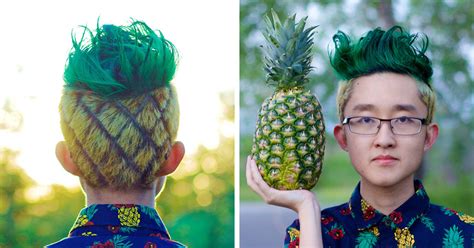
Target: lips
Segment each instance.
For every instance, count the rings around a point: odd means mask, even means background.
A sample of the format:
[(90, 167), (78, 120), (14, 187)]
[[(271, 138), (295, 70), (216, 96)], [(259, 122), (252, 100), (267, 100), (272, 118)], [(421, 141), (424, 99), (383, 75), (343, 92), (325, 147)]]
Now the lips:
[(388, 155), (380, 155), (376, 157), (372, 160), (378, 162), (382, 164), (386, 164), (387, 165), (392, 163), (396, 161), (398, 161), (398, 159), (392, 156)]

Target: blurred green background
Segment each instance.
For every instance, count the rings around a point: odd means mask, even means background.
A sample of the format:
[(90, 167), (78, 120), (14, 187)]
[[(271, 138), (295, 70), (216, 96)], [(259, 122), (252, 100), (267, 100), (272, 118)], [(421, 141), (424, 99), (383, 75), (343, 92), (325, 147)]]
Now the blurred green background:
[(261, 201), (257, 195), (246, 186), (244, 169), (246, 156), (250, 154), (253, 133), (258, 109), (265, 98), (271, 95), (272, 88), (265, 86), (260, 46), (265, 41), (260, 31), (264, 29), (263, 17), (271, 7), (281, 16), (296, 13), (298, 19), (308, 15), (308, 26), (321, 25), (316, 29), (313, 65), (314, 69), (310, 77), (310, 87), (313, 94), (317, 95), (322, 104), (327, 128), (327, 145), (323, 171), (320, 181), (314, 190), (317, 194), (322, 206), (325, 207), (345, 202), (348, 200), (358, 180), (358, 176), (351, 165), (347, 154), (338, 147), (333, 137), (332, 129), (337, 121), (336, 115), (335, 96), (337, 88), (337, 80), (329, 65), (328, 54), (333, 48), (332, 35), (341, 30), (353, 36), (357, 37), (378, 26), (385, 28), (398, 24), (408, 28), (410, 32), (424, 32), (430, 39), (429, 56), (432, 60), (434, 70), (433, 83), (438, 99), (435, 120), (440, 126), (440, 136), (434, 147), (425, 157), (422, 168), (417, 174), (422, 179), (432, 202), (450, 207), (469, 214), (474, 215), (474, 152), (474, 92), (474, 39), (473, 24), (474, 2), (470, 0), (424, 0), (390, 0), (370, 1), (340, 0), (313, 1), (303, 0), (288, 1), (266, 0), (241, 0), (240, 19), (240, 192), (240, 202)]
[[(167, 226), (172, 238), (191, 247), (233, 247), (234, 241), (234, 137), (221, 130), (233, 126), (234, 114), (234, 101), (233, 92), (222, 92), (221, 97), (221, 118), (219, 132), (221, 133), (219, 144), (216, 148), (209, 149), (201, 145), (194, 154), (186, 156), (177, 171), (167, 180), (165, 189), (158, 198), (156, 204), (158, 212)], [(40, 198), (32, 197), (38, 194), (35, 182), (16, 164), (15, 159), (18, 153), (4, 147), (0, 152), (0, 248), (21, 248), (40, 247), (66, 237), (79, 212), (85, 205), (84, 195), (79, 188), (69, 188), (59, 185), (54, 185), (47, 188)], [(21, 113), (15, 112), (9, 104), (5, 104), (0, 112), (0, 129), (14, 132), (21, 130)]]

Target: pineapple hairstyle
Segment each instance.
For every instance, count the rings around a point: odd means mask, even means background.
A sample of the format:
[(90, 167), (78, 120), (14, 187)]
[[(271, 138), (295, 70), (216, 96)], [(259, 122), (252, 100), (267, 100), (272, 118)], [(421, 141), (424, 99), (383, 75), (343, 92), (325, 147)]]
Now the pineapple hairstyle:
[(165, 39), (162, 33), (157, 34), (143, 22), (133, 20), (129, 26), (98, 25), (95, 33), (85, 26), (81, 26), (83, 30), (79, 40), (72, 35), (72, 47), (67, 60), (64, 73), (64, 88), (59, 107), (61, 128), (72, 159), (78, 167), (84, 180), (93, 187), (111, 187), (116, 189), (149, 188), (156, 177), (156, 173), (167, 158), (176, 137), (179, 121), (179, 108), (175, 89), (170, 83), (176, 69), (178, 58), (177, 50), (171, 42)]
[(428, 111), (427, 121), (431, 122), (433, 118), (436, 98), (435, 93), (431, 85), (431, 79), (433, 72), (430, 59), (425, 54), (428, 48), (429, 40), (425, 34), (411, 34), (399, 26), (395, 26), (384, 32), (380, 27), (370, 31), (365, 36), (360, 38), (357, 43), (352, 43), (349, 37), (344, 32), (339, 31), (332, 37), (335, 44), (335, 52), (330, 55), (330, 62), (337, 76), (341, 79), (337, 95), (337, 100), (338, 112), (340, 120), (344, 119), (343, 112), (344, 108), (352, 92), (352, 81), (358, 77), (365, 76), (377, 73), (390, 72), (408, 75), (415, 79), (419, 93), (421, 99), (427, 107)]

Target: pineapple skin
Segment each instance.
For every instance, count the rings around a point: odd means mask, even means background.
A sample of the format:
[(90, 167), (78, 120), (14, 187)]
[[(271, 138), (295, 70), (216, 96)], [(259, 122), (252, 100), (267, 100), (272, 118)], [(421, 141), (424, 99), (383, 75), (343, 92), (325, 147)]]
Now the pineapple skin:
[(318, 100), (310, 91), (300, 87), (278, 90), (264, 101), (259, 111), (252, 149), (252, 155), (263, 178), (271, 187), (281, 190), (311, 189), (315, 186), (321, 173), (325, 147), (325, 126), (321, 106)]

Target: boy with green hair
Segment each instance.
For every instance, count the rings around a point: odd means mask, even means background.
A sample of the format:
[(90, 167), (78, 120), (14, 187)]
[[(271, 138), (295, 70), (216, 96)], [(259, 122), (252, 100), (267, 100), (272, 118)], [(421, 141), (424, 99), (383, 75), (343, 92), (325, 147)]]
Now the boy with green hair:
[(337, 96), (337, 103), (340, 122), (334, 128), (334, 135), (340, 147), (348, 153), (352, 164), (361, 178), (348, 202), (322, 211), (314, 194), (308, 190), (286, 191), (279, 191), (269, 187), (262, 179), (255, 165), (255, 161), (249, 157), (247, 163), (247, 179), (249, 186), (261, 196), (267, 203), (292, 209), (298, 213), (298, 218), (287, 229), (284, 247), (462, 247), (473, 247), (474, 218), (451, 209), (432, 204), (421, 182), (415, 179), (415, 173), (420, 166), (423, 156), (434, 144), (438, 135), (438, 126), (433, 120), (435, 101), (435, 94), (431, 84), (432, 69), (430, 59), (425, 55), (428, 45), (428, 37), (409, 33), (399, 26), (395, 26), (384, 32), (379, 28), (373, 30), (354, 42), (343, 32), (338, 32), (333, 38), (335, 45), (335, 50), (330, 59), (333, 68), (341, 80)]
[(48, 246), (54, 247), (184, 247), (179, 243), (171, 240), (167, 230), (154, 207), (156, 197), (163, 188), (166, 176), (175, 170), (184, 156), (184, 145), (180, 142), (175, 141), (179, 123), (179, 110), (175, 87), (169, 84), (175, 73), (178, 57), (176, 49), (172, 43), (164, 38), (162, 33), (157, 34), (143, 22), (134, 21), (128, 26), (98, 25), (96, 33), (84, 26), (80, 40), (72, 39), (73, 47), (69, 55), (64, 74), (65, 85), (60, 104), (61, 127), (65, 140), (58, 143), (56, 149), (57, 158), (67, 172), (79, 177), (82, 188), (86, 196), (86, 208), (82, 209), (69, 233), (69, 237)]

